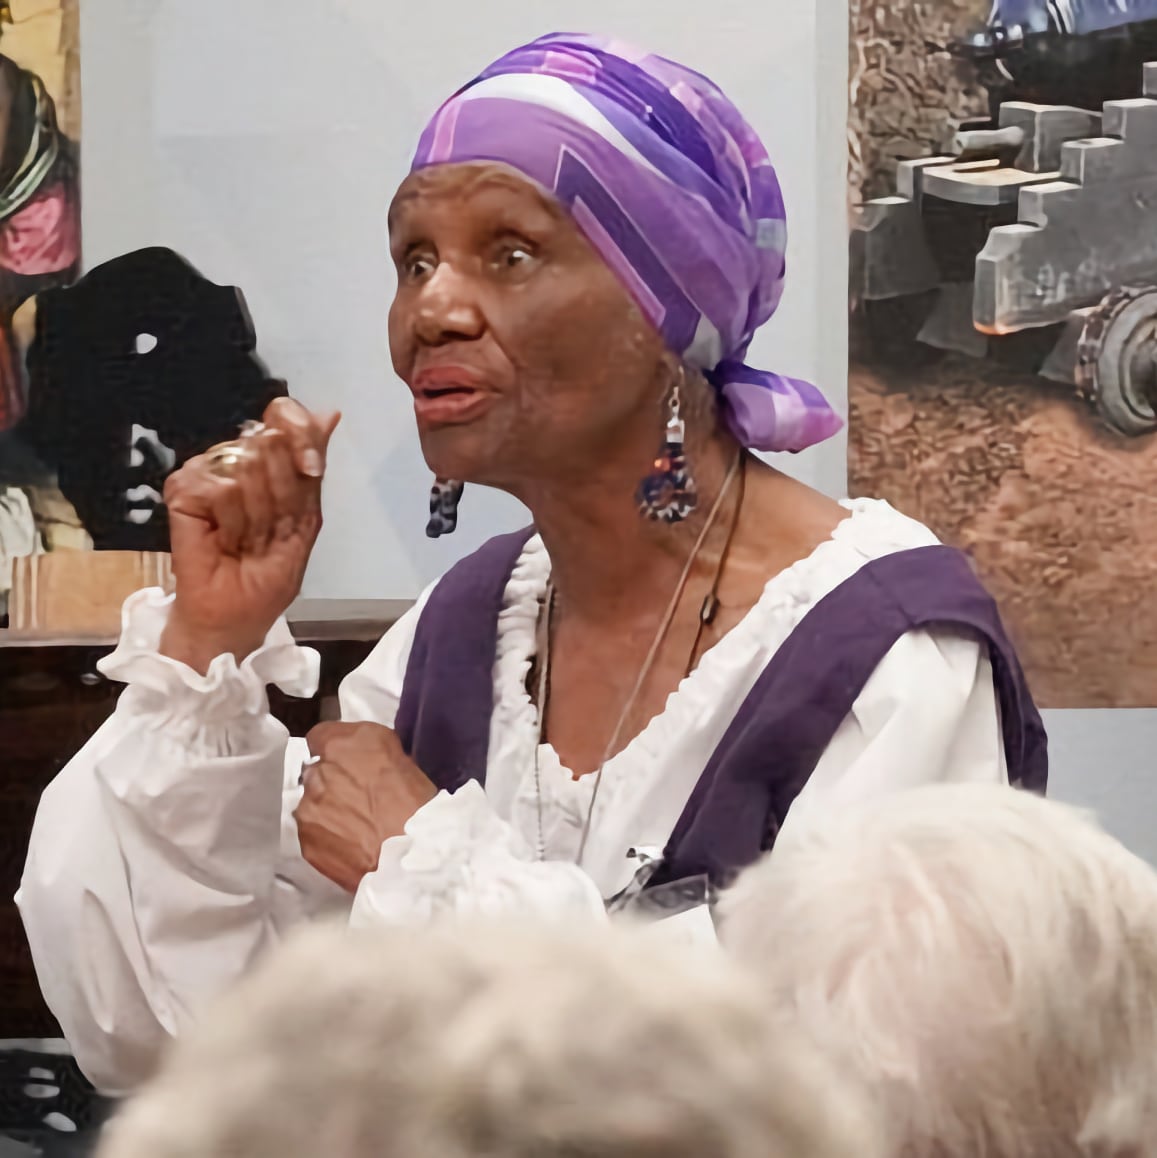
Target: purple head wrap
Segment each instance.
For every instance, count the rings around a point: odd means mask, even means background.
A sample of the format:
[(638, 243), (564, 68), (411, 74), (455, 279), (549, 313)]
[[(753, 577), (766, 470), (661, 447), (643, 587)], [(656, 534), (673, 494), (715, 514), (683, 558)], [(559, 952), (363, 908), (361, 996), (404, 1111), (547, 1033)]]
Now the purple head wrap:
[(831, 437), (843, 423), (813, 384), (747, 366), (743, 360), (755, 331), (774, 313), (783, 292), (787, 219), (776, 173), (759, 138), (723, 93), (706, 78), (665, 58), (637, 51), (619, 42), (580, 34), (551, 34), (506, 54), (446, 102), (423, 132), (413, 163), (414, 170), (441, 163), (492, 161), (507, 164), (545, 188), (567, 207), (581, 230), (620, 279), (673, 352), (703, 372), (719, 393), (728, 424), (743, 446), (766, 451), (797, 451)]

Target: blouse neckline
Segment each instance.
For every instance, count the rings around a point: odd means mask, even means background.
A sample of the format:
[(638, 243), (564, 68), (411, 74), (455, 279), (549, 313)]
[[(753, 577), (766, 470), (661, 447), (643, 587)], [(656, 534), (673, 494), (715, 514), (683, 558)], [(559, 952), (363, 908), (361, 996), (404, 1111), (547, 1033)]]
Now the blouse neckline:
[[(604, 767), (604, 780), (613, 776), (619, 767), (652, 757), (719, 700), (729, 684), (728, 674), (745, 663), (763, 642), (769, 620), (798, 622), (809, 606), (868, 559), (893, 550), (937, 542), (931, 532), (879, 499), (842, 500), (841, 504), (849, 513), (812, 552), (769, 578), (758, 600), (735, 626), (703, 653), (697, 665), (669, 695), (663, 707)], [(550, 561), (540, 536), (529, 539), (514, 567), (505, 591), (504, 606), (499, 616), (495, 674), (495, 711), (508, 726), (537, 741), (539, 712), (527, 689), (527, 679), (536, 650), (540, 607), (549, 583)], [(593, 790), (594, 775), (575, 778), (548, 742), (539, 746), (539, 775), (550, 780), (557, 791), (585, 795)]]

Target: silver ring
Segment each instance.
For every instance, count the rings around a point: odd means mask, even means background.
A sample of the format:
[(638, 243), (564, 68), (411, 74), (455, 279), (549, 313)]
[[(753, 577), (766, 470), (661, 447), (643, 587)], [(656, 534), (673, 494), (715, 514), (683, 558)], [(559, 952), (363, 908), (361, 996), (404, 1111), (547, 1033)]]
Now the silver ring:
[(310, 769), (321, 762), (321, 756), (311, 755), (302, 761), (298, 781), (299, 785), (303, 785)]
[(266, 429), (265, 424), (258, 420), (248, 419), (241, 423), (239, 430), (239, 437), (244, 438), (252, 437), (261, 433)]

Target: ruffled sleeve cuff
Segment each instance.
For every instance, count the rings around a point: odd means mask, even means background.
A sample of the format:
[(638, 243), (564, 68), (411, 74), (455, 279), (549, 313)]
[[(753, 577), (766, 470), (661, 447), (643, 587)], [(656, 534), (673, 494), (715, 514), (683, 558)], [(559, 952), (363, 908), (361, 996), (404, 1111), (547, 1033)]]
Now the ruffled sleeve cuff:
[(443, 792), (416, 812), (406, 827), (404, 835), (384, 841), (377, 871), (364, 877), (350, 913), (352, 927), (423, 922), (445, 916), (516, 914), (568, 919), (584, 915), (605, 922), (605, 906), (593, 881), (578, 866), (564, 862), (538, 862), (517, 832), (495, 814), (479, 782), (469, 781), (453, 795)]
[(202, 719), (218, 722), (264, 714), (267, 709), (266, 687), (273, 683), (289, 696), (310, 697), (317, 691), (320, 660), (316, 651), (296, 644), (283, 617), (276, 622), (261, 647), (238, 664), (231, 653), (215, 657), (204, 675), (178, 661), (160, 654), (158, 648), (173, 600), (157, 587), (135, 592), (123, 605), (121, 638), (115, 651), (98, 663), (99, 670), (112, 680), (130, 685), (133, 700), (146, 707), (151, 703)]

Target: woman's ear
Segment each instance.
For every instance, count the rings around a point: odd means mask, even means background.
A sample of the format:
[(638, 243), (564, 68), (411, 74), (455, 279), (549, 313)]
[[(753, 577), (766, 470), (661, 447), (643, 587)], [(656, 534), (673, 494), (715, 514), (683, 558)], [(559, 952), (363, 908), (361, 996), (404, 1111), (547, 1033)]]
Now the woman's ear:
[(683, 401), (683, 415), (688, 428), (698, 433), (713, 430), (717, 420), (718, 410), (715, 390), (707, 380), (702, 371), (682, 363), (678, 363), (678, 372), (681, 376), (680, 385)]

